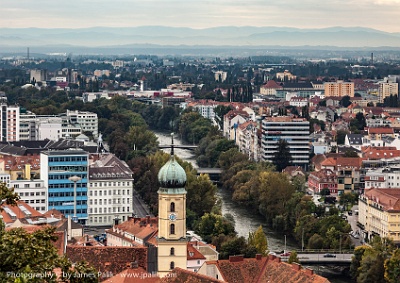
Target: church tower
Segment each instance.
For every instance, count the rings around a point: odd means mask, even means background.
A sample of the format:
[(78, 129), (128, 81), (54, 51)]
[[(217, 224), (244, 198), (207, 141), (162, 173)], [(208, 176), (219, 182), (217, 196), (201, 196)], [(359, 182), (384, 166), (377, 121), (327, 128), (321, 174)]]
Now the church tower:
[(158, 174), (158, 178), (160, 185), (158, 192), (158, 273), (160, 277), (164, 276), (176, 267), (187, 269), (187, 250), (186, 227), (186, 193), (185, 186), (187, 178), (185, 171), (174, 158), (173, 135), (172, 133), (171, 157), (169, 161), (161, 168)]

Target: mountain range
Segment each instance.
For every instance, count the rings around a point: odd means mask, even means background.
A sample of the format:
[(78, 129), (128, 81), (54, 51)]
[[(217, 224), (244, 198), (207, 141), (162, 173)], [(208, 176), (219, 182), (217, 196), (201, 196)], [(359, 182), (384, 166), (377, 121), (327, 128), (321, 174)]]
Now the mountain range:
[(168, 46), (173, 47), (186, 46), (197, 47), (201, 46), (218, 47), (224, 46), (231, 47), (248, 47), (246, 48), (265, 46), (307, 47), (366, 48), (374, 48), (383, 47), (396, 50), (400, 49), (400, 33), (390, 33), (368, 28), (356, 27), (336, 27), (317, 29), (303, 29), (283, 27), (235, 27), (231, 26), (200, 29), (159, 26), (141, 26), (139, 27), (125, 27), (121, 28), (111, 27), (100, 27), (73, 29), (13, 28), (0, 28), (0, 50), (8, 52), (16, 49), (29, 47), (38, 49), (49, 50), (72, 49), (77, 47), (89, 50), (95, 48), (128, 48), (138, 46)]

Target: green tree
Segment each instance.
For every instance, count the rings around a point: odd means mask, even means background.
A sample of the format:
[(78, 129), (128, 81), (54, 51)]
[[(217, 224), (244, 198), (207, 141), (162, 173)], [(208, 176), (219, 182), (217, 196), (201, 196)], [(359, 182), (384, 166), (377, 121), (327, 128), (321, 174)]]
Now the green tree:
[(277, 150), (274, 154), (272, 161), (272, 162), (276, 167), (276, 171), (280, 172), (292, 163), (292, 157), (290, 151), (289, 146), (286, 140), (282, 139), (280, 139), (277, 143)]
[(291, 251), (291, 253), (289, 257), (288, 262), (289, 264), (294, 263), (300, 263), (297, 252), (295, 251)]
[(207, 242), (210, 243), (213, 237), (216, 237), (220, 235), (235, 236), (236, 234), (233, 224), (228, 220), (221, 215), (219, 215), (212, 213), (205, 213), (201, 218), (195, 231)]
[(193, 180), (189, 180), (189, 175), (188, 178), (188, 182), (186, 187), (187, 193), (187, 206), (190, 210), (194, 212), (200, 217), (206, 213), (210, 213), (216, 201), (216, 195), (217, 187), (211, 181), (208, 175), (204, 174), (197, 176), (194, 173)]
[(267, 238), (265, 234), (261, 225), (260, 225), (256, 231), (254, 232), (249, 232), (248, 243), (249, 246), (254, 246), (257, 252), (257, 253), (261, 254), (264, 256), (268, 254), (268, 243)]
[(350, 267), (350, 274), (353, 279), (355, 279), (359, 276), (361, 263), (362, 262), (362, 258), (366, 250), (371, 250), (372, 248), (368, 246), (364, 245), (363, 246), (359, 246), (354, 249), (354, 255), (353, 255)]
[(384, 276), (387, 282), (391, 283), (395, 283), (400, 282), (400, 249), (396, 248), (392, 253), (391, 257), (388, 259), (386, 259), (384, 264), (385, 272)]

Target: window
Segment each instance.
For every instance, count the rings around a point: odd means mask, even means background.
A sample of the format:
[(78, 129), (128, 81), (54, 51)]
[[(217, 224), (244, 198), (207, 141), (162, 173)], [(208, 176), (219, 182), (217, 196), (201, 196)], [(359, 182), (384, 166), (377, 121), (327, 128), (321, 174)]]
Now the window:
[(170, 249), (170, 255), (175, 255), (175, 251), (173, 247)]
[(176, 203), (172, 202), (170, 204), (170, 210), (171, 212), (175, 212), (175, 204)]
[(170, 234), (175, 234), (175, 224), (170, 224)]
[(170, 268), (171, 270), (174, 269), (175, 265), (176, 264), (172, 261), (170, 264)]

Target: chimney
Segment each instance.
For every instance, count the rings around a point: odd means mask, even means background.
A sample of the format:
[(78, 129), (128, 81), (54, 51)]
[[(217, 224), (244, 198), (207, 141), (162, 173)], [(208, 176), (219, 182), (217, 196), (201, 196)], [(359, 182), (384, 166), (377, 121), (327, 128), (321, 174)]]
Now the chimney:
[(239, 262), (243, 261), (244, 257), (243, 255), (240, 255), (236, 256), (229, 256), (229, 261), (232, 262)]
[(130, 262), (130, 263), (129, 267), (133, 269), (136, 268), (138, 268), (138, 264), (137, 261), (133, 261), (135, 262)]
[(146, 215), (146, 224), (149, 224), (150, 222), (150, 215)]
[(296, 271), (299, 271), (301, 269), (301, 265), (297, 263), (292, 263), (292, 269)]
[(261, 260), (262, 259), (262, 255), (260, 254), (256, 254), (256, 260)]
[(311, 276), (315, 273), (314, 272), (312, 269), (306, 268), (305, 271), (306, 275)]

